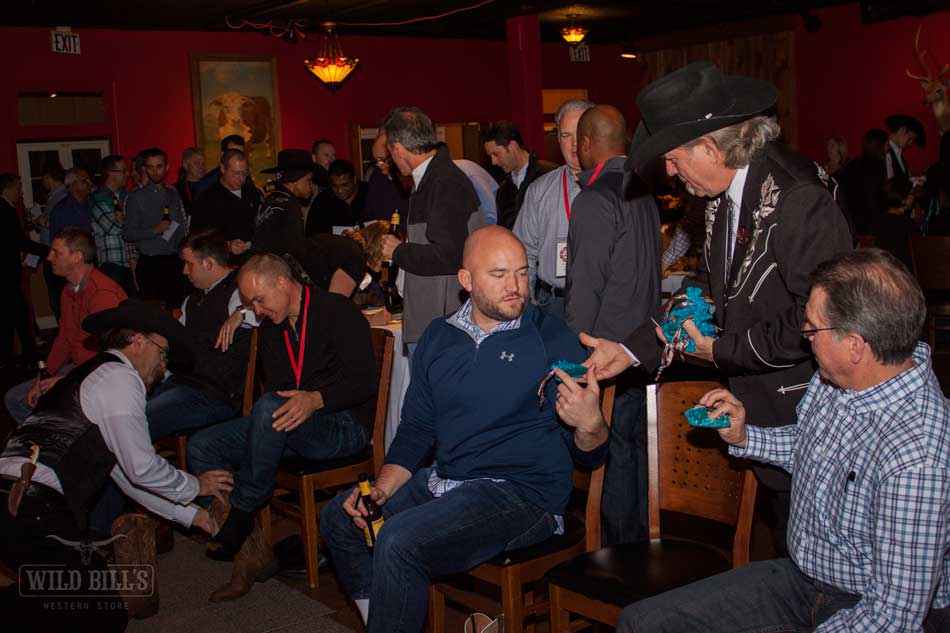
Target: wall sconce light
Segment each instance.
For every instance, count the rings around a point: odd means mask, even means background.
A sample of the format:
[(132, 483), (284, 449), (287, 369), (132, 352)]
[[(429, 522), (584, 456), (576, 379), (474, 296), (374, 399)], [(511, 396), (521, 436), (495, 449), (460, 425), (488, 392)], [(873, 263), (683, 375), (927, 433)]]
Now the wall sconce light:
[(624, 46), (620, 55), (622, 58), (634, 60), (639, 59), (639, 52), (634, 41), (630, 39)]

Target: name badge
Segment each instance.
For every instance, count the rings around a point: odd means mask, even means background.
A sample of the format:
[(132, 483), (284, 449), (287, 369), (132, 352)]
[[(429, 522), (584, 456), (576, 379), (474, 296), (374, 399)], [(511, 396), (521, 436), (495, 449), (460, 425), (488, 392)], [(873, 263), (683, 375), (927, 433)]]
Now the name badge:
[(568, 257), (568, 245), (567, 241), (558, 241), (556, 248), (556, 277), (560, 278), (566, 276)]

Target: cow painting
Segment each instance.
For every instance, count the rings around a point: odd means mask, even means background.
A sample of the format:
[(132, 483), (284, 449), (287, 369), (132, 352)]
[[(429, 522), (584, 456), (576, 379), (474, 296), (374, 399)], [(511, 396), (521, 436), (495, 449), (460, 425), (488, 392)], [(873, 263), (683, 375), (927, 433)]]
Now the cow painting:
[(207, 113), (216, 118), (218, 129), (219, 140), (234, 134), (244, 137), (246, 144), (246, 153), (250, 154), (254, 146), (262, 144), (265, 157), (273, 157), (273, 138), (271, 104), (266, 98), (258, 96), (248, 96), (235, 92), (227, 92), (213, 98), (208, 104)]

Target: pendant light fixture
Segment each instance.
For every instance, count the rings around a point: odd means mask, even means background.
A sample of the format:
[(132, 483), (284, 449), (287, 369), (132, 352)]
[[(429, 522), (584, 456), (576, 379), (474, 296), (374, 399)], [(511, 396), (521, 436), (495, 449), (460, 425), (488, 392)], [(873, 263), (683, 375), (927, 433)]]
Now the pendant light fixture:
[(305, 64), (308, 70), (324, 83), (333, 94), (339, 88), (342, 83), (358, 65), (359, 59), (345, 57), (334, 30), (336, 23), (332, 22), (325, 22), (321, 25), (325, 31), (324, 39), (318, 56), (311, 59), (306, 59)]

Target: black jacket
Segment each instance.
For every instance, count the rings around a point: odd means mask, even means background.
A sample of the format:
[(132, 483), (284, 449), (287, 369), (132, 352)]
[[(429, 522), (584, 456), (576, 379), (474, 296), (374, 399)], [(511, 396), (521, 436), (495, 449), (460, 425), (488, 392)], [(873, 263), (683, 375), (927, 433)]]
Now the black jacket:
[(625, 177), (624, 164), (626, 157), (618, 156), (607, 161), (592, 183), (592, 171), (583, 172), (580, 177), (583, 188), (573, 201), (568, 240), (568, 266), (565, 289), (565, 320), (574, 333), (585, 332), (596, 337), (620, 341), (630, 335), (634, 327), (650, 317), (658, 308), (660, 288), (660, 258), (661, 254), (659, 214), (654, 198), (642, 190), (635, 193)]
[(239, 239), (243, 241), (252, 241), (255, 219), (264, 198), (249, 178), (242, 187), (240, 197), (236, 196), (224, 187), (220, 180), (208, 189), (197, 196), (193, 203), (192, 210), (191, 233), (207, 229), (216, 229), (228, 240)]
[(501, 183), (495, 194), (497, 211), (497, 225), (512, 229), (514, 225), (523, 202), (526, 190), (533, 181), (551, 169), (550, 163), (540, 163), (532, 153), (528, 162), (526, 174), (520, 185), (516, 188), (510, 172)]
[(436, 152), (428, 166), (421, 181), (410, 199), (407, 226), (408, 241), (398, 246), (393, 253), (393, 262), (405, 271), (403, 334), (405, 342), (416, 342), (431, 320), (457, 310), (462, 302), (462, 289), (455, 275), (461, 266), (464, 243), (470, 231), (485, 224), (478, 197), (470, 180), (452, 161), (447, 147), (441, 147)]
[(301, 203), (292, 193), (280, 184), (264, 200), (257, 214), (251, 249), (254, 253), (267, 252), (281, 255), (297, 248), (304, 241), (304, 229)]
[(0, 280), (19, 284), (22, 269), (21, 256), (21, 251), (37, 255), (44, 259), (48, 252), (48, 247), (33, 241), (28, 238), (21, 224), (17, 210), (11, 203), (4, 198), (0, 197), (0, 248), (5, 262), (0, 265)]
[(340, 226), (353, 227), (361, 224), (367, 219), (365, 215), (365, 208), (368, 186), (365, 182), (359, 180), (355, 197), (352, 204), (348, 204), (335, 195), (331, 188), (318, 194), (312, 205), (307, 218), (305, 233), (307, 237), (317, 234), (331, 234), (334, 226)]
[[(753, 156), (743, 192), (729, 289), (725, 288), (726, 192), (708, 202), (706, 213), (706, 238), (695, 279), (683, 284), (699, 286), (715, 303), (717, 325), (723, 328), (713, 348), (714, 361), (728, 382), (729, 388), (746, 407), (748, 423), (771, 428), (796, 423), (796, 407), (816, 368), (809, 345), (800, 335), (804, 311), (810, 290), (809, 275), (819, 263), (852, 247), (847, 224), (832, 194), (833, 183), (817, 164), (775, 141)], [(662, 346), (657, 340), (654, 324), (648, 320), (624, 342), (648, 371), (654, 371), (659, 363)], [(756, 470), (765, 485), (773, 489), (788, 490), (791, 478), (782, 470), (756, 465)]]

